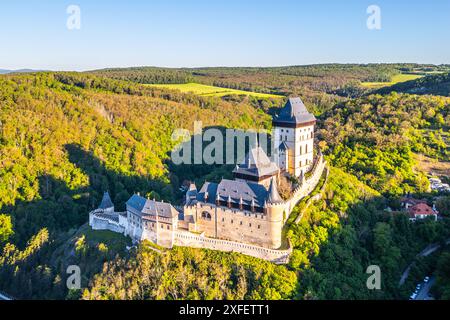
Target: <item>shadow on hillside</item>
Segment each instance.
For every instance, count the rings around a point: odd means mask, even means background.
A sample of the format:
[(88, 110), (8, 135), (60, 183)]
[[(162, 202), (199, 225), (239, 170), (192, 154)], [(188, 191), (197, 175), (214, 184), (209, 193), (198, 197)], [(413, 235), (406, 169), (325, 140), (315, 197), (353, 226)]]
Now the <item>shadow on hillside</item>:
[(161, 180), (147, 177), (126, 175), (107, 169), (103, 163), (90, 152), (83, 150), (79, 145), (70, 144), (65, 146), (70, 161), (79, 168), (88, 176), (90, 182), (87, 186), (79, 188), (70, 188), (67, 182), (49, 175), (38, 176), (40, 199), (29, 201), (17, 201), (15, 205), (3, 206), (2, 211), (12, 213), (14, 217), (15, 241), (20, 247), (24, 246), (31, 236), (41, 229), (46, 227), (51, 232), (78, 227), (87, 221), (89, 210), (97, 208), (105, 191), (109, 191), (117, 210), (124, 210), (126, 201), (135, 193), (139, 192), (144, 195), (156, 191), (167, 200), (173, 198), (172, 191), (169, 184)]
[(31, 201), (18, 201), (13, 205), (1, 207), (1, 211), (9, 214), (13, 217), (14, 235), (8, 240), (13, 243), (23, 252), (29, 240), (45, 227), (49, 232), (49, 240), (45, 246), (34, 248), (26, 258), (19, 262), (14, 257), (14, 264), (0, 268), (0, 289), (17, 298), (36, 298), (51, 297), (50, 291), (53, 286), (51, 276), (60, 275), (64, 278), (66, 274), (60, 270), (51, 271), (52, 259), (52, 253), (70, 237), (76, 229), (88, 222), (88, 213), (93, 209), (97, 208), (105, 191), (109, 191), (117, 211), (125, 210), (125, 202), (136, 192), (146, 195), (153, 191), (157, 191), (164, 199), (172, 200), (173, 196), (171, 185), (163, 180), (140, 176), (123, 174), (109, 169), (92, 153), (82, 149), (79, 145), (69, 144), (65, 146), (70, 162), (80, 168), (82, 172), (88, 176), (89, 182), (86, 186), (78, 188), (71, 188), (69, 183), (49, 175), (38, 176), (39, 188), (39, 198)]
[[(247, 131), (237, 129), (232, 132), (227, 130), (228, 128), (221, 126), (211, 126), (203, 128), (202, 134), (191, 135), (187, 141), (177, 146), (167, 154), (168, 160), (165, 162), (173, 179), (178, 182), (177, 188), (185, 182), (194, 180), (199, 188), (206, 181), (217, 182), (224, 178), (231, 179), (233, 170), (237, 164), (241, 164), (244, 160), (245, 156), (252, 146), (256, 145), (256, 133), (249, 130)], [(271, 151), (271, 138), (268, 134), (265, 141), (261, 134), (258, 134), (258, 140), (260, 145), (266, 145), (263, 148), (270, 157)], [(183, 158), (183, 163), (179, 164), (180, 160), (173, 159), (174, 153), (176, 157)], [(205, 155), (211, 155), (213, 161), (207, 161)], [(220, 135), (219, 141), (216, 145), (216, 134)], [(201, 153), (198, 152), (198, 146), (201, 146)], [(214, 145), (218, 146), (216, 150), (212, 150)], [(222, 146), (220, 155), (220, 144)], [(184, 153), (187, 152), (186, 158)], [(229, 150), (227, 153), (227, 145)]]

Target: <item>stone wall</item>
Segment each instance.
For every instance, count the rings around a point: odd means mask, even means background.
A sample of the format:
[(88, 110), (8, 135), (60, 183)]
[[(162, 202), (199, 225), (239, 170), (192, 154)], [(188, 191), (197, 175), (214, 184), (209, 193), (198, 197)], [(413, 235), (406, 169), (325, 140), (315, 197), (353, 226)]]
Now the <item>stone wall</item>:
[(309, 177), (304, 179), (300, 184), (295, 190), (292, 197), (286, 202), (286, 220), (294, 208), (299, 201), (303, 198), (311, 193), (317, 185), (321, 177), (326, 164), (326, 162), (321, 154), (317, 159), (312, 168)]
[(174, 245), (179, 246), (217, 250), (228, 252), (236, 252), (262, 259), (270, 261), (277, 264), (284, 264), (289, 261), (289, 257), (292, 252), (292, 248), (285, 250), (275, 250), (233, 241), (216, 239), (194, 234), (189, 232), (179, 230), (174, 233)]
[[(267, 214), (247, 211), (242, 211), (236, 208), (230, 208), (201, 203), (191, 206), (186, 206), (184, 211), (185, 217), (193, 216), (193, 219), (196, 223), (196, 231), (204, 233), (208, 237), (228, 240), (232, 240), (249, 243), (264, 247), (272, 247), (271, 234), (271, 229), (273, 222), (269, 220)], [(203, 213), (209, 213), (208, 218), (205, 220)]]
[[(89, 223), (93, 230), (109, 230), (115, 232), (124, 234), (125, 230), (124, 226), (121, 226), (118, 221), (116, 222), (115, 220), (104, 217), (99, 216), (98, 214), (103, 214), (105, 210), (99, 209), (90, 213), (90, 216)], [(117, 213), (113, 213), (117, 215), (119, 214)]]

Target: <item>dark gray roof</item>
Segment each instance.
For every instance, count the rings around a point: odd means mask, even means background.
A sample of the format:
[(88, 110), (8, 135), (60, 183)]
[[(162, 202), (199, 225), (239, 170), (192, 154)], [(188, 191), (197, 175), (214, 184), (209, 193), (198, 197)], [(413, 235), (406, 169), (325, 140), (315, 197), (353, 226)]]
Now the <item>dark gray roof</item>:
[(272, 177), (268, 191), (267, 200), (266, 198), (267, 203), (271, 203), (273, 204), (278, 203), (282, 203), (283, 201), (277, 190), (277, 185), (276, 181), (274, 177)]
[(236, 167), (233, 171), (234, 174), (238, 174), (249, 175), (258, 177), (269, 176), (277, 174), (279, 170), (278, 166), (268, 158), (267, 154), (264, 151), (259, 145), (258, 147), (252, 148), (246, 156), (242, 164)]
[(186, 195), (186, 199), (189, 199), (196, 198), (198, 192), (197, 191), (196, 187), (194, 183), (191, 183), (188, 190), (187, 189)]
[(201, 189), (200, 190), (197, 194), (197, 200), (200, 201), (205, 202), (205, 197), (206, 193), (208, 194), (208, 198), (206, 202), (210, 203), (214, 203), (216, 198), (216, 194), (218, 185), (217, 183), (205, 182)]
[(279, 146), (278, 149), (281, 150), (288, 150), (289, 148), (284, 140)]
[(289, 98), (286, 104), (281, 110), (278, 115), (274, 117), (274, 121), (292, 123), (298, 123), (296, 124), (310, 122), (317, 120), (313, 114), (309, 113), (301, 99), (298, 97), (296, 98)]
[(206, 182), (198, 194), (197, 200), (204, 202), (204, 195), (205, 191), (208, 191), (208, 203), (215, 203), (218, 194), (221, 201), (226, 202), (230, 200), (233, 204), (238, 204), (242, 201), (243, 205), (251, 206), (252, 200), (253, 200), (256, 207), (263, 207), (268, 193), (265, 187), (259, 184), (248, 182), (224, 179), (219, 184)]
[(178, 212), (170, 203), (160, 202), (154, 200), (150, 200), (135, 194), (127, 201), (126, 205), (132, 208), (141, 213), (143, 217), (150, 215), (156, 216), (157, 215), (163, 217), (172, 218), (178, 216)]
[(106, 209), (113, 208), (114, 206), (114, 204), (113, 204), (109, 194), (108, 192), (105, 192), (103, 196), (102, 200), (100, 204), (99, 209)]

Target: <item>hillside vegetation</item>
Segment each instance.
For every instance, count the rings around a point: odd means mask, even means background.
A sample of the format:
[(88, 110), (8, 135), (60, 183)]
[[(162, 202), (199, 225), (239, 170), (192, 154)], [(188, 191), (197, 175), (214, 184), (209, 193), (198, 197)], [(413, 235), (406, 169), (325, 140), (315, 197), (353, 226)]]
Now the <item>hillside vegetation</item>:
[(98, 206), (103, 192), (109, 190), (118, 210), (123, 210), (125, 201), (136, 191), (170, 201), (176, 201), (178, 197), (179, 178), (168, 171), (169, 152), (175, 144), (170, 135), (176, 127), (193, 130), (193, 120), (202, 120), (204, 126), (218, 126), (238, 128), (263, 127), (270, 123), (270, 117), (247, 104), (239, 102), (227, 102), (215, 97), (206, 98), (153, 88), (148, 88), (135, 84), (77, 74), (55, 73), (39, 73), (34, 75), (5, 76), (0, 79), (0, 121), (1, 125), (0, 148), (0, 214), (0, 248), (4, 248), (3, 257), (11, 257), (0, 263), (0, 288), (17, 297), (47, 297), (45, 290), (36, 285), (26, 285), (26, 279), (42, 279), (52, 284), (60, 274), (60, 269), (50, 266), (52, 251), (61, 242), (66, 241), (71, 229), (76, 229), (87, 221), (89, 211)]
[(377, 91), (377, 93), (384, 94), (391, 92), (398, 92), (414, 94), (426, 94), (433, 95), (450, 96), (450, 74), (449, 72), (441, 74), (433, 74), (414, 80), (396, 84), (389, 87), (382, 88)]
[[(17, 298), (88, 299), (374, 299), (407, 298), (413, 282), (398, 289), (398, 281), (402, 271), (424, 246), (450, 237), (448, 219), (436, 222), (429, 220), (411, 224), (405, 214), (386, 211), (387, 205), (395, 209), (397, 198), (408, 192), (425, 192), (429, 186), (426, 175), (418, 169), (415, 154), (421, 154), (446, 164), (449, 159), (449, 97), (392, 93), (386, 95), (352, 91), (362, 81), (388, 81), (395, 74), (414, 71), (417, 65), (322, 65), (304, 67), (172, 69), (146, 68), (98, 71), (91, 73), (44, 73), (0, 76), (0, 289)], [(202, 120), (203, 127), (271, 129), (271, 116), (281, 104), (279, 99), (243, 96), (207, 96), (145, 85), (145, 83), (189, 83), (193, 81), (226, 88), (272, 94), (298, 93), (318, 116), (318, 141), (330, 166), (330, 174), (321, 198), (305, 209), (303, 203), (296, 207), (284, 231), (294, 249), (289, 265), (279, 266), (243, 255), (180, 247), (160, 254), (149, 242), (127, 252), (124, 248), (131, 240), (109, 232), (92, 232), (86, 224), (89, 210), (97, 207), (104, 191), (109, 190), (117, 210), (124, 210), (124, 203), (134, 192), (176, 203), (183, 197), (179, 187), (185, 178), (202, 184), (205, 179), (217, 180), (230, 173), (227, 166), (176, 166), (171, 163), (169, 154), (176, 142), (170, 139), (174, 128), (186, 128), (192, 132), (194, 120)], [(84, 271), (82, 281), (83, 290), (68, 291), (65, 285), (68, 264), (78, 264)], [(373, 263), (382, 267), (383, 289), (370, 292), (366, 286), (366, 267)], [(440, 272), (441, 283), (447, 278)]]
[(386, 195), (397, 196), (410, 192), (422, 192), (428, 190), (428, 182), (425, 176), (420, 172), (415, 172), (414, 168), (416, 163), (413, 153), (420, 153), (440, 160), (449, 161), (450, 153), (447, 134), (449, 129), (450, 117), (450, 99), (432, 96), (421, 96), (393, 93), (385, 96), (375, 95), (348, 101), (334, 108), (322, 116), (323, 121), (320, 126), (319, 137), (322, 148), (328, 155), (332, 164), (352, 173), (368, 185)]

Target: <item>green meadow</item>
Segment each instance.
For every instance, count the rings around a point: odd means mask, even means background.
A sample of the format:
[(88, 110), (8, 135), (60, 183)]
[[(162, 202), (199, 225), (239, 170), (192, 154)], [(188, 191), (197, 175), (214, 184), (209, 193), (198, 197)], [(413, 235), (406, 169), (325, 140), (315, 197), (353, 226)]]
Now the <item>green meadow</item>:
[(164, 88), (172, 89), (182, 91), (180, 92), (188, 93), (188, 92), (202, 96), (216, 96), (220, 97), (228, 95), (244, 95), (262, 98), (282, 98), (282, 96), (278, 95), (261, 93), (239, 90), (219, 87), (206, 85), (195, 83), (187, 83), (185, 84), (149, 84), (148, 86)]
[(404, 82), (417, 79), (418, 78), (422, 77), (422, 75), (410, 74), (399, 74), (394, 76), (393, 76), (390, 82), (363, 82), (360, 84), (364, 87), (369, 88), (379, 88), (387, 86), (389, 86), (402, 82)]

